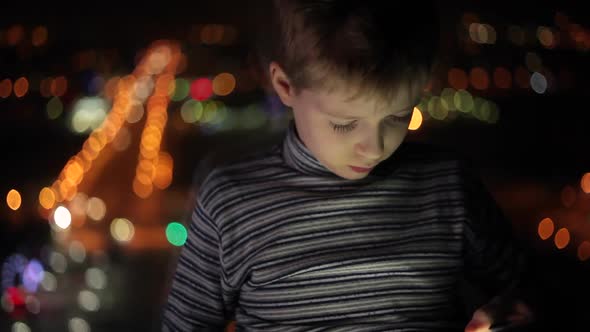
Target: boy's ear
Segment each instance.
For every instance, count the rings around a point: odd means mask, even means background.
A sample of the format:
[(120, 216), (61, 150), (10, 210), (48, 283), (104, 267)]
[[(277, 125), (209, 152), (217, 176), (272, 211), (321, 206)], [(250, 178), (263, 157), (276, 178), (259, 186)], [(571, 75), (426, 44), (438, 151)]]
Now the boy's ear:
[(279, 64), (275, 62), (271, 62), (269, 66), (270, 81), (275, 91), (283, 103), (284, 104), (289, 107), (292, 107), (294, 96), (295, 98), (295, 90), (290, 81), (287, 75), (279, 65)]

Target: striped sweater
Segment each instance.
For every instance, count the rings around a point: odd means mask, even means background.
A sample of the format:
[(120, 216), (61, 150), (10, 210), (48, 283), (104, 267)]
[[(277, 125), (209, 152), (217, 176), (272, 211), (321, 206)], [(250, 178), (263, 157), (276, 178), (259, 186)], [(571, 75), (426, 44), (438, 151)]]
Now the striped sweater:
[(466, 322), (462, 312), (459, 285), (463, 278), (474, 282), (489, 294), (496, 294), (508, 287), (517, 279), (521, 265), (511, 237), (510, 225), (483, 186), (459, 158), (422, 144), (404, 143), (389, 159), (382, 162), (363, 179), (349, 180), (334, 175), (317, 160), (299, 139), (292, 121), (283, 141), (264, 152), (213, 169), (199, 188), (186, 243), (180, 253), (162, 318), (162, 331), (222, 331), (229, 320), (236, 320), (236, 331), (440, 331), (462, 330)]

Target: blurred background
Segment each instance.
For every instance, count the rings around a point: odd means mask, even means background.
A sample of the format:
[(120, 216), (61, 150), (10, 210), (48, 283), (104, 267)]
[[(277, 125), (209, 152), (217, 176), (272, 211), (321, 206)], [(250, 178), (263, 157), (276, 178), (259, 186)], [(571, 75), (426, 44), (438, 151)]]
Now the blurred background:
[[(195, 2), (166, 2), (122, 7), (120, 3), (60, 4), (9, 3), (0, 5), (0, 177), (1, 290), (0, 331), (159, 331), (161, 311), (177, 255), (186, 238), (186, 228), (199, 183), (214, 166), (247, 152), (262, 149), (280, 141), (292, 114), (266, 89), (252, 52), (250, 11), (258, 2), (220, 0)], [(472, 158), (488, 188), (513, 223), (515, 235), (532, 258), (526, 277), (544, 317), (543, 331), (590, 331), (590, 183), (590, 60), (590, 22), (588, 12), (574, 2), (528, 2), (454, 1), (440, 3), (444, 43), (442, 62), (423, 100), (414, 111), (408, 139), (450, 147)], [(419, 25), (421, 13), (411, 13)]]

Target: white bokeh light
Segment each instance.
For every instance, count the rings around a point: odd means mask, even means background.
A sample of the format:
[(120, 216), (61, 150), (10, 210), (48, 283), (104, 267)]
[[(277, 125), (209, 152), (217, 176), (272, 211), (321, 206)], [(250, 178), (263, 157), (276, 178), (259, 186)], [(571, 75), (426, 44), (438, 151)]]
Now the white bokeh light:
[(72, 218), (70, 212), (67, 208), (63, 206), (58, 206), (54, 212), (53, 218), (56, 225), (60, 228), (65, 230), (66, 229), (70, 226)]

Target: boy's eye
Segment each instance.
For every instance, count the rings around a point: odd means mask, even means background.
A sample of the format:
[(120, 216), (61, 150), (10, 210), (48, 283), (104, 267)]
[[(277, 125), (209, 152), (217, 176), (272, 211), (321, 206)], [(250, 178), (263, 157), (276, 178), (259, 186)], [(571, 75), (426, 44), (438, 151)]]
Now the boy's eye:
[(331, 125), (334, 131), (340, 133), (344, 133), (348, 132), (352, 130), (356, 127), (356, 121), (350, 123), (345, 125), (341, 125), (330, 122)]
[[(335, 132), (342, 133), (350, 132), (351, 131), (356, 127), (357, 123), (358, 122), (354, 121), (348, 124), (342, 125), (341, 125), (330, 122), (330, 124)], [(393, 115), (388, 117), (387, 120), (394, 123), (398, 123), (402, 122), (402, 123), (411, 121), (410, 120), (412, 115), (412, 112), (402, 116), (393, 116)]]

